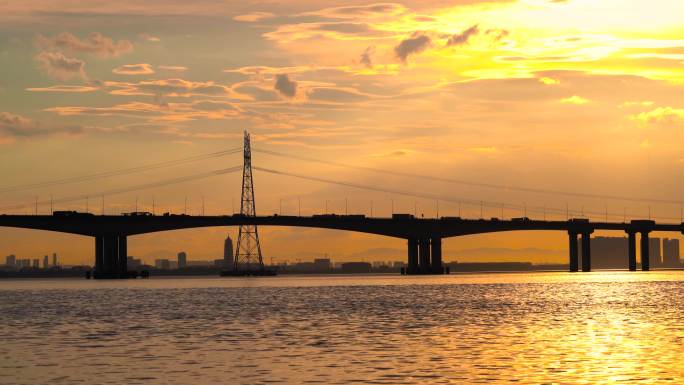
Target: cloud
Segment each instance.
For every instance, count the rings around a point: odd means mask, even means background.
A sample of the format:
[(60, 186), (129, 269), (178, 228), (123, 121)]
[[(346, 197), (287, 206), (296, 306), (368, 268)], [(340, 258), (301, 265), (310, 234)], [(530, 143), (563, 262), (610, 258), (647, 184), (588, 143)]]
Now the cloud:
[(52, 52), (42, 51), (35, 58), (42, 70), (46, 72), (51, 77), (60, 80), (68, 80), (75, 77), (86, 78), (85, 69), (85, 62), (79, 59), (66, 57), (60, 52)]
[(214, 83), (210, 81), (206, 82), (195, 82), (177, 78), (171, 79), (147, 80), (134, 83), (124, 82), (106, 82), (105, 86), (111, 90), (110, 93), (117, 95), (165, 95), (175, 97), (187, 97), (200, 95), (211, 96), (228, 96), (238, 98), (240, 97), (230, 87)]
[(272, 18), (276, 16), (272, 13), (268, 12), (251, 12), (251, 13), (234, 16), (232, 20), (243, 22), (257, 22), (262, 20)]
[(52, 38), (39, 35), (37, 39), (37, 44), (41, 47), (53, 50), (59, 50), (68, 51), (74, 53), (87, 53), (96, 55), (104, 58), (111, 57), (116, 57), (122, 54), (131, 52), (133, 49), (133, 44), (127, 40), (120, 40), (115, 42), (113, 39), (106, 37), (97, 32), (92, 33), (86, 38), (81, 39), (70, 33), (64, 32)]
[(187, 70), (189, 68), (182, 66), (169, 66), (161, 65), (157, 67), (157, 68), (161, 70), (175, 72), (183, 72)]
[(149, 34), (145, 33), (142, 33), (138, 36), (142, 39), (149, 42), (160, 42), (161, 40), (159, 37), (153, 36)]
[(300, 40), (319, 38), (327, 38), (341, 40), (368, 40), (391, 36), (393, 33), (376, 29), (372, 24), (364, 22), (359, 22), (351, 21), (333, 22), (318, 22), (304, 23), (281, 25), (274, 31), (263, 34), (265, 38), (285, 43)]
[(560, 102), (564, 104), (569, 104), (582, 105), (586, 104), (590, 102), (589, 100), (579, 96), (575, 95), (573, 95), (573, 96), (561, 99)]
[(679, 109), (668, 107), (660, 107), (650, 111), (641, 113), (632, 117), (633, 119), (641, 121), (645, 123), (675, 123), (684, 121), (684, 109)]
[(395, 54), (402, 62), (406, 62), (407, 58), (411, 55), (422, 52), (430, 46), (431, 42), (430, 37), (421, 32), (415, 32), (411, 37), (401, 41), (394, 49)]
[(97, 91), (101, 87), (87, 86), (60, 85), (54, 85), (56, 86), (42, 87), (38, 87), (26, 88), (26, 91), (33, 92), (51, 92), (74, 93), (80, 93)]
[(464, 31), (460, 33), (455, 34), (449, 37), (446, 44), (448, 46), (459, 46), (467, 44), (470, 39), (471, 38), (476, 35), (480, 32), (478, 25), (473, 25)]
[(348, 6), (328, 8), (316, 11), (304, 13), (303, 16), (319, 16), (328, 18), (349, 19), (356, 19), (362, 17), (374, 18), (378, 16), (392, 17), (406, 12), (408, 10), (403, 5), (394, 3), (379, 3), (375, 4), (354, 6)]
[(373, 64), (371, 56), (374, 54), (375, 50), (375, 46), (370, 46), (365, 49), (365, 50), (361, 55), (361, 56), (359, 60), (360, 64), (361, 64), (369, 68), (371, 68)]
[(144, 63), (138, 64), (131, 64), (123, 65), (113, 69), (112, 71), (114, 74), (125, 75), (141, 75), (154, 74), (155, 72), (150, 64)]
[(18, 138), (26, 138), (60, 133), (75, 134), (82, 132), (82, 128), (78, 126), (58, 125), (53, 125), (36, 122), (31, 119), (18, 115), (7, 112), (0, 112), (0, 143), (6, 142)]
[(138, 118), (145, 118), (152, 122), (181, 122), (202, 119), (219, 120), (238, 116), (243, 112), (239, 107), (229, 102), (205, 100), (199, 100), (188, 103), (172, 103), (156, 104), (140, 102), (133, 102), (104, 107), (74, 106), (52, 107), (45, 110), (63, 116), (80, 116), (84, 115), (101, 116), (120, 116)]
[(280, 94), (289, 98), (293, 98), (296, 94), (297, 88), (297, 82), (290, 79), (287, 74), (276, 74), (276, 82), (273, 88), (278, 91)]

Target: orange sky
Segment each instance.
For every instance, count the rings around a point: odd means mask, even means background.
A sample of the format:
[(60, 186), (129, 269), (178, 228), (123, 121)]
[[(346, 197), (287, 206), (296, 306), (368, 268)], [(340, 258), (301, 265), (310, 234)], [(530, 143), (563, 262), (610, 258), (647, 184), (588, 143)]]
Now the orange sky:
[[(522, 215), (522, 206), (530, 207), (529, 216), (542, 217), (545, 208), (598, 217), (607, 210), (611, 220), (650, 216), (675, 223), (681, 219), (684, 128), (684, 3), (664, 0), (605, 1), (575, 0), (350, 2), (314, 1), (245, 1), (234, 4), (215, 1), (28, 1), (0, 3), (0, 213), (32, 212), (37, 197), (41, 213), (49, 212), (49, 199), (89, 194), (88, 210), (101, 212), (101, 192), (241, 165), (239, 153), (144, 172), (40, 188), (14, 187), (171, 160), (240, 147), (243, 129), (251, 132), (256, 149), (396, 172), (412, 173), (492, 185), (526, 187), (528, 191), (425, 180), (255, 152), (254, 165), (288, 172), (441, 197), (439, 215), (458, 215), (458, 201), (462, 201), (461, 216), (480, 217), (480, 207), (465, 202), (489, 201), (483, 216), (502, 216), (498, 204), (504, 204), (506, 217)], [(350, 212), (389, 216), (393, 200), (396, 211), (436, 216), (436, 200), (363, 190), (254, 171), (258, 213), (286, 212), (321, 213), (329, 200), (329, 211), (343, 213), (346, 199)], [(306, 260), (326, 254), (340, 260), (402, 259), (405, 245), (401, 240), (325, 230), (261, 229), (266, 260)], [(106, 196), (105, 209), (109, 214), (133, 210), (137, 198), (140, 209), (149, 209), (154, 198), (157, 211), (182, 211), (186, 195), (192, 213), (199, 213), (204, 198), (206, 214), (226, 214), (239, 201), (240, 175), (235, 173), (183, 183)], [(445, 259), (565, 261), (567, 239), (563, 233), (508, 233), (450, 239), (445, 244)], [(237, 230), (214, 228), (131, 237), (129, 252), (150, 261), (186, 250), (190, 259), (211, 259), (221, 254), (222, 237)], [(90, 238), (24, 230), (0, 229), (0, 256), (38, 257), (56, 250), (68, 264), (89, 261), (93, 254)], [(59, 204), (55, 209), (86, 209), (85, 199)], [(538, 190), (567, 191), (566, 195), (543, 193)]]

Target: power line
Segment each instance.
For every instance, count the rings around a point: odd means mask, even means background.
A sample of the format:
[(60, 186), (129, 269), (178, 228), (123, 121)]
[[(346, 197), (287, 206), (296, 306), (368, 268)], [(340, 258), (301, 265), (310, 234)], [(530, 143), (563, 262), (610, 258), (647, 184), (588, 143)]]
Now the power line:
[[(180, 183), (235, 172), (242, 170), (242, 166), (236, 166), (228, 168), (221, 169), (203, 173), (192, 175), (168, 179), (156, 182), (136, 185), (128, 187), (114, 189), (93, 193), (70, 196), (46, 201), (38, 202), (38, 204), (54, 203), (65, 203), (83, 200), (90, 196), (107, 196), (157, 187)], [(5, 210), (20, 209), (26, 207), (25, 203), (20, 205), (8, 206), (0, 208), (0, 210)]]
[(540, 194), (569, 196), (574, 197), (597, 199), (638, 202), (644, 202), (670, 204), (684, 204), (684, 200), (673, 200), (654, 198), (597, 194), (575, 192), (519, 186), (514, 186), (470, 181), (458, 179), (432, 176), (398, 171), (386, 170), (363, 166), (357, 166), (345, 163), (337, 162), (297, 155), (291, 155), (273, 151), (253, 148), (252, 151), (277, 156), (311, 162), (372, 172), (399, 176), (427, 180), (479, 187), (494, 189), (528, 192)]
[[(539, 207), (523, 205), (509, 204), (501, 202), (493, 202), (471, 199), (457, 198), (427, 193), (419, 193), (410, 191), (374, 186), (310, 176), (267, 168), (252, 165), (252, 169), (278, 175), (287, 176), (324, 183), (338, 185), (360, 189), (407, 196), (424, 199), (437, 200), (458, 204), (466, 204), (472, 206), (480, 206), (499, 209), (505, 208), (530, 213), (566, 215), (566, 213), (572, 216), (579, 216), (599, 218), (604, 218), (607, 212), (581, 211), (569, 210), (565, 208)], [(622, 213), (607, 213), (611, 217), (622, 217)], [(672, 220), (677, 218), (667, 217), (651, 218), (656, 219)]]
[(193, 162), (219, 157), (241, 152), (243, 148), (236, 148), (225, 150), (178, 159), (166, 161), (122, 169), (80, 176), (66, 178), (43, 182), (20, 185), (0, 188), (0, 193), (4, 193), (34, 189), (54, 186), (88, 181), (148, 171)]

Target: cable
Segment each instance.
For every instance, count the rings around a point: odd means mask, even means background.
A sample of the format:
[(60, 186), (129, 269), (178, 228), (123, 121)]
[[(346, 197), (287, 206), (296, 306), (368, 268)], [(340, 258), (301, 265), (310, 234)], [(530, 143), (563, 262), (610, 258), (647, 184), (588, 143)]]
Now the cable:
[[(45, 201), (37, 202), (40, 205), (60, 203), (64, 203), (82, 200), (89, 197), (108, 196), (134, 191), (169, 185), (174, 184), (230, 173), (242, 170), (243, 166), (240, 165), (228, 168), (216, 170), (204, 173), (174, 178), (161, 181), (137, 185), (128, 187), (109, 190), (91, 194), (84, 194), (66, 197)], [(0, 210), (8, 210), (25, 208), (28, 204), (22, 204), (20, 205), (8, 206), (0, 208)]]
[(0, 188), (0, 193), (12, 192), (67, 184), (87, 181), (135, 173), (158, 169), (213, 158), (220, 157), (236, 153), (241, 152), (243, 148), (235, 148), (206, 154), (202, 154), (184, 158), (139, 166), (93, 174), (60, 179), (44, 182), (27, 184)]
[(585, 193), (574, 192), (518, 186), (512, 186), (469, 181), (457, 179), (440, 177), (380, 169), (370, 167), (360, 166), (296, 155), (290, 155), (273, 151), (253, 148), (252, 151), (271, 155), (294, 159), (354, 169), (399, 176), (413, 178), (465, 185), (477, 187), (537, 193), (539, 194), (556, 195), (607, 200), (612, 200), (653, 203), (673, 204), (684, 205), (684, 200), (673, 200), (653, 198), (609, 195)]
[[(486, 201), (470, 199), (459, 199), (426, 193), (419, 193), (403, 190), (399, 190), (355, 183), (340, 181), (317, 177), (308, 176), (300, 174), (282, 171), (252, 165), (252, 169), (273, 174), (293, 177), (306, 180), (338, 185), (360, 189), (387, 193), (408, 196), (418, 198), (428, 199), (473, 206), (481, 206), (489, 208), (506, 209), (510, 209), (522, 211), (526, 211), (530, 213), (540, 213), (561, 215), (580, 216), (598, 218), (606, 218), (606, 212), (584, 211), (571, 210), (548, 207), (529, 206)], [(608, 217), (618, 217), (622, 218), (624, 214), (608, 213)], [(674, 220), (679, 218), (665, 217), (654, 217), (652, 219)]]

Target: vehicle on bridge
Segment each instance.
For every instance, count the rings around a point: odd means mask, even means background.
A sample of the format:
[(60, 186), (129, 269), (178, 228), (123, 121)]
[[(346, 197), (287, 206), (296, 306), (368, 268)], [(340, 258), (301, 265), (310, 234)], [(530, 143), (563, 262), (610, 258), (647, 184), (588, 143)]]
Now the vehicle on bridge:
[(151, 216), (155, 215), (149, 212), (138, 211), (134, 212), (122, 213), (123, 216)]
[(72, 216), (94, 216), (94, 214), (92, 213), (87, 213), (70, 210), (69, 211), (65, 210), (63, 211), (53, 211), (52, 215), (55, 216), (61, 217)]

